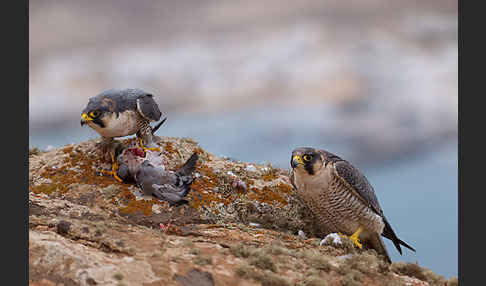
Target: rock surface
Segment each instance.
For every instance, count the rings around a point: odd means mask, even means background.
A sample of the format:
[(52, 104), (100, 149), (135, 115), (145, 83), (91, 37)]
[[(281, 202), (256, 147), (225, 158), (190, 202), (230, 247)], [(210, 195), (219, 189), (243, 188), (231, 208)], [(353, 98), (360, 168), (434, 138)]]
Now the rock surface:
[[(218, 157), (200, 148), (196, 142), (188, 138), (157, 137), (167, 169), (175, 170), (194, 152), (198, 152), (200, 158), (196, 166), (196, 176), (188, 197), (190, 204), (171, 208), (166, 202), (141, 197), (139, 189), (135, 186), (118, 182), (111, 177), (99, 174), (101, 168), (109, 169), (109, 163), (101, 161), (98, 139), (44, 152), (29, 150), (29, 281), (31, 285), (457, 285), (457, 279), (447, 280), (416, 264), (396, 262), (389, 267), (373, 251), (355, 249), (347, 243), (340, 245), (326, 244), (319, 247), (320, 237), (325, 237), (312, 224), (312, 217), (294, 194), (285, 170), (257, 164), (240, 162)], [(126, 144), (134, 143), (132, 138), (120, 140)]]

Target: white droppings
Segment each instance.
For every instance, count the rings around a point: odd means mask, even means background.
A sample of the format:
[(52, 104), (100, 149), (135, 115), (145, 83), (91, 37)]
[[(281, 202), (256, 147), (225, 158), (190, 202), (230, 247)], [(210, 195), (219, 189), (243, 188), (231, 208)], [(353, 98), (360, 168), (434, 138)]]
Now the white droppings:
[(340, 236), (336, 233), (330, 233), (324, 239), (323, 238), (319, 244), (321, 246), (327, 243), (343, 244)]
[(342, 260), (344, 259), (348, 259), (354, 256), (352, 255), (354, 254), (347, 254), (345, 255), (337, 256), (337, 258)]
[(248, 165), (245, 169), (246, 171), (255, 172), (257, 171), (256, 167), (252, 165)]
[(298, 236), (302, 238), (302, 239), (306, 239), (306, 235), (304, 231), (300, 230), (298, 232)]

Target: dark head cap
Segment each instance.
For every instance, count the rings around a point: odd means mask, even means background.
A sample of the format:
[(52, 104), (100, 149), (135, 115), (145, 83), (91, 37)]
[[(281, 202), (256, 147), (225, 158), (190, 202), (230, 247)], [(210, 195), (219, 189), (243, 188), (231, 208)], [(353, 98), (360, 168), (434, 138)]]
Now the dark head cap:
[(329, 162), (333, 162), (343, 160), (335, 155), (327, 151), (309, 147), (300, 147), (293, 150), (290, 163), (293, 169), (298, 169), (305, 170), (309, 175), (313, 175), (319, 171), (322, 166), (326, 166)]
[(300, 147), (293, 150), (290, 163), (293, 169), (304, 170), (310, 175), (314, 175), (322, 166), (322, 161), (321, 154), (315, 148), (305, 147)]

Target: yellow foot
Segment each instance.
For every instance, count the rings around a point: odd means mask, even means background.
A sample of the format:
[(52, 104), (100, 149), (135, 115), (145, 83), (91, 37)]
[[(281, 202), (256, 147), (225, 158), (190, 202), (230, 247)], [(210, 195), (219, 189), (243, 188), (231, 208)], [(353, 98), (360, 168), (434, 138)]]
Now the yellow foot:
[(358, 237), (356, 237), (350, 236), (349, 238), (358, 248), (362, 249), (362, 245), (359, 241)]
[(122, 182), (124, 181), (120, 178), (118, 176), (116, 172), (118, 170), (118, 166), (113, 155), (111, 155), (112, 159), (112, 170), (110, 171), (105, 170), (101, 170), (101, 172), (105, 174), (112, 175), (117, 181)]
[(153, 148), (146, 147), (143, 145), (143, 141), (140, 137), (139, 139), (139, 144), (141, 148), (145, 151), (149, 150), (152, 151), (156, 151), (160, 152), (160, 148), (158, 147), (151, 147)]
[(361, 233), (362, 229), (360, 226), (356, 231), (355, 233), (354, 233), (350, 236), (349, 237), (341, 233), (338, 233), (339, 236), (345, 238), (349, 238), (358, 248), (362, 249), (362, 245), (359, 240), (359, 234)]

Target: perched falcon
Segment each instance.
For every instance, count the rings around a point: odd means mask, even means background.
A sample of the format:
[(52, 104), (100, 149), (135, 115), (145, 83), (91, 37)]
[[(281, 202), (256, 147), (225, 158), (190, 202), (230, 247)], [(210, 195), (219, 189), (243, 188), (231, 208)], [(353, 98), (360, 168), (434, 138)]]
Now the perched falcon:
[(338, 232), (349, 236), (356, 246), (362, 248), (361, 240), (368, 247), (375, 249), (377, 253), (383, 255), (390, 264), (391, 260), (386, 249), (381, 236), (391, 240), (401, 255), (402, 253), (400, 244), (414, 251), (413, 248), (398, 238), (383, 213), (372, 187), (364, 175), (355, 167), (345, 160), (327, 151), (305, 147), (292, 150), (290, 180), (297, 193), (311, 210), (319, 221), (321, 226), (328, 232)]
[(139, 143), (144, 150), (160, 150), (154, 142), (153, 134), (165, 120), (165, 119), (153, 129), (149, 122), (159, 121), (161, 113), (157, 104), (154, 100), (152, 94), (139, 89), (109, 89), (89, 99), (88, 104), (82, 112), (81, 119), (81, 126), (86, 124), (92, 128), (102, 136), (103, 152), (106, 157), (111, 157), (112, 165), (112, 172), (106, 172), (112, 174), (117, 180), (122, 181), (116, 174), (117, 166), (115, 159), (115, 153), (116, 145), (113, 138), (136, 134)]
[(161, 200), (167, 201), (171, 205), (180, 205), (189, 202), (183, 198), (189, 193), (193, 178), (192, 174), (195, 168), (198, 158), (197, 153), (192, 154), (190, 158), (176, 171), (167, 171), (163, 168), (154, 165), (148, 160), (142, 158), (136, 147), (131, 149), (127, 149), (121, 154), (125, 157), (121, 160), (127, 164), (121, 164), (119, 175), (125, 182), (134, 182), (142, 191), (144, 195), (153, 196)]

